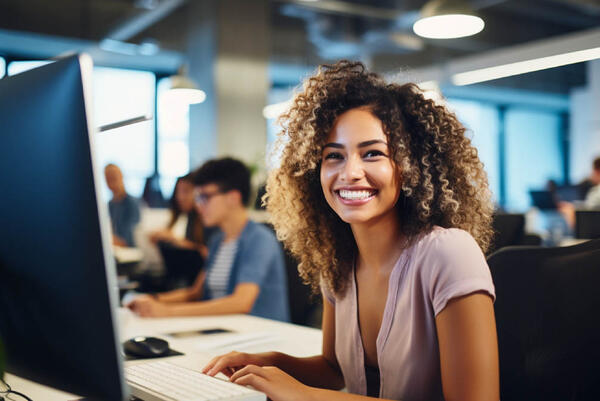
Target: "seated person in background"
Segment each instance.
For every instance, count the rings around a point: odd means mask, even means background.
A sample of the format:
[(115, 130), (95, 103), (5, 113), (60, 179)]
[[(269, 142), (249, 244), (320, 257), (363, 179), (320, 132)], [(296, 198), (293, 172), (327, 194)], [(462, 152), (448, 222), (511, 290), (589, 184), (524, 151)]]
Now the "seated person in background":
[[(584, 201), (582, 205), (584, 209), (600, 209), (600, 157), (596, 157), (592, 164), (592, 171), (589, 177), (577, 185), (579, 188), (581, 197)], [(575, 224), (575, 216), (576, 208), (574, 204), (570, 202), (559, 202), (558, 210), (563, 216), (571, 228), (574, 228)]]
[(597, 157), (593, 163), (593, 170), (592, 174), (588, 180), (593, 186), (590, 187), (587, 193), (585, 198), (584, 205), (587, 209), (600, 209), (600, 157)]
[(119, 167), (114, 164), (108, 164), (104, 170), (106, 182), (108, 187), (114, 196), (109, 202), (109, 210), (113, 234), (113, 241), (114, 245), (129, 247), (134, 247), (135, 245), (133, 233), (136, 225), (140, 222), (140, 213), (138, 200), (126, 193), (124, 185), (122, 172)]
[(188, 249), (197, 249), (205, 259), (208, 254), (208, 249), (205, 244), (207, 243), (207, 236), (211, 231), (210, 229), (205, 233), (201, 218), (195, 207), (194, 198), (194, 186), (191, 173), (177, 179), (173, 193), (169, 205), (171, 216), (170, 220), (166, 228), (150, 233), (150, 239), (153, 243), (166, 242), (176, 247)]
[(592, 189), (597, 188), (600, 184), (600, 156), (596, 157), (592, 163), (592, 171), (589, 177), (584, 180), (577, 185), (580, 189), (580, 199), (587, 201), (588, 195)]
[(212, 237), (209, 244), (209, 252), (205, 270), (201, 271), (191, 287), (153, 295), (142, 295), (126, 305), (141, 316), (189, 316), (246, 313), (267, 318), (287, 321), (289, 317), (285, 267), (282, 249), (271, 231), (262, 225), (250, 221), (246, 207), (250, 193), (250, 174), (248, 168), (236, 159), (224, 158), (209, 161), (194, 173), (194, 181), (197, 207), (206, 226), (220, 228), (220, 232)]
[[(377, 75), (367, 72), (362, 64), (343, 61), (333, 65), (320, 67), (316, 75), (305, 81), (303, 92), (297, 94), (289, 110), (279, 118), (284, 129), (280, 136), (281, 166), (272, 172), (267, 185), (267, 207), (276, 230), (300, 262), (299, 269), (302, 277), (323, 293), (323, 354), (300, 358), (277, 352), (254, 354), (234, 352), (214, 358), (202, 371), (212, 376), (221, 371), (236, 383), (255, 387), (273, 401), (295, 400), (354, 401), (381, 398), (397, 400), (499, 401), (498, 350), (493, 306), (494, 286), (483, 252), (490, 244), (492, 209), (486, 174), (474, 148), (456, 116), (430, 99), (414, 84), (389, 84)], [(331, 391), (345, 386), (349, 392)]]

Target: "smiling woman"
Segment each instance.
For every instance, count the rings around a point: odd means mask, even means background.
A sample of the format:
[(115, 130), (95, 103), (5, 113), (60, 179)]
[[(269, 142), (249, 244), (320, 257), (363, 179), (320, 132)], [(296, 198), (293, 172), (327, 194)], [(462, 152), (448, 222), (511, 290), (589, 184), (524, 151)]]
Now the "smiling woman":
[(474, 147), (464, 134), (465, 129), (453, 113), (425, 98), (415, 84), (400, 85), (388, 84), (375, 74), (367, 72), (360, 63), (341, 62), (335, 65), (322, 67), (317, 74), (305, 82), (303, 91), (297, 94), (291, 108), (281, 119), (284, 124), (282, 165), (270, 178), (268, 189), (268, 204), (278, 235), (301, 261), (300, 273), (317, 291), (322, 280), (337, 294), (345, 289), (356, 252), (356, 244), (350, 226), (337, 215), (321, 186), (321, 180), (329, 162), (323, 159), (323, 151), (328, 152), (327, 144), (335, 128), (356, 124), (343, 122), (341, 116), (353, 109), (368, 111), (363, 132), (369, 129), (368, 121), (382, 133), (378, 138), (389, 145), (381, 149), (394, 164), (400, 188), (396, 211), (404, 233), (411, 241), (435, 226), (460, 228), (470, 233), (482, 250), (486, 251), (492, 234), (491, 221), (493, 206), (485, 172)]
[[(476, 152), (453, 113), (424, 98), (418, 86), (388, 84), (359, 63), (343, 62), (320, 68), (316, 75), (308, 79), (283, 118), (283, 147), (281, 167), (272, 173), (267, 184), (267, 206), (278, 235), (301, 262), (298, 269), (304, 279), (323, 292), (323, 354), (308, 358), (296, 358), (276, 352), (255, 355), (234, 353), (214, 358), (205, 369), (205, 373), (225, 372), (236, 383), (255, 386), (273, 400), (360, 400), (371, 397), (399, 400), (498, 400), (499, 385), (497, 345), (493, 310), (494, 288), (483, 252), (490, 240), (492, 207), (486, 177)], [(346, 386), (348, 393), (330, 391)]]

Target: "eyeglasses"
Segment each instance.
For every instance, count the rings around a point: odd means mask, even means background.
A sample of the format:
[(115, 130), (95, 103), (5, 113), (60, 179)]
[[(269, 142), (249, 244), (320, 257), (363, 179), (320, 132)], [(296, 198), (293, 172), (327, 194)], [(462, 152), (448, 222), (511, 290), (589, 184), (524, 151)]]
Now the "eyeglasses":
[(210, 200), (210, 199), (216, 195), (222, 194), (223, 192), (219, 190), (218, 190), (211, 193), (204, 193), (196, 192), (194, 198), (196, 203), (200, 205), (206, 205)]
[(9, 384), (5, 382), (1, 377), (0, 380), (0, 401), (33, 401), (29, 397), (19, 392), (12, 390)]

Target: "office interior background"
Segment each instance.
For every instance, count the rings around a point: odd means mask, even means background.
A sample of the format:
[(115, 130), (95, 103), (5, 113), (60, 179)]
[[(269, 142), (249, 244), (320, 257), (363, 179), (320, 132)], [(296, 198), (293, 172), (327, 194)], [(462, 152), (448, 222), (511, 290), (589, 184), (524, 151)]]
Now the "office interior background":
[[(170, 197), (175, 180), (211, 157), (226, 155), (241, 158), (256, 170), (255, 185), (264, 178), (266, 169), (278, 162), (268, 154), (277, 132), (276, 117), (302, 81), (321, 63), (330, 63), (342, 58), (363, 61), (369, 68), (397, 82), (414, 81), (429, 89), (429, 94), (453, 109), (467, 128), (485, 166), (496, 204), (507, 211), (526, 212), (532, 205), (528, 190), (544, 188), (549, 179), (561, 184), (578, 183), (590, 173), (592, 160), (600, 154), (600, 59), (600, 8), (600, 3), (590, 0), (473, 0), (467, 2), (485, 20), (485, 30), (474, 36), (455, 39), (426, 39), (415, 35), (411, 28), (426, 0), (219, 0), (0, 0), (0, 77), (12, 75), (44, 63), (52, 57), (74, 51), (91, 53), (95, 63), (93, 92), (94, 122), (99, 126), (142, 115), (154, 117), (147, 121), (97, 134), (97, 159), (102, 167), (111, 161), (122, 168), (128, 193), (140, 197), (147, 177), (158, 174), (162, 195)], [(543, 65), (540, 70), (494, 79), (494, 75), (470, 84), (469, 72), (533, 60), (538, 61), (562, 55), (567, 58), (566, 65)], [(205, 93), (204, 102), (191, 105), (169, 95), (174, 76), (183, 74)], [(586, 52), (582, 62), (577, 56)]]

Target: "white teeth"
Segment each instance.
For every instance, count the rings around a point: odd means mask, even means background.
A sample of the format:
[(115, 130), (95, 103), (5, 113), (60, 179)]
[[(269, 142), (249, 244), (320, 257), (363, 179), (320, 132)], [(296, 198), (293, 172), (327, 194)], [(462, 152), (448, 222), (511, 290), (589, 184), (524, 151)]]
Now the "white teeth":
[(342, 198), (350, 200), (357, 200), (369, 198), (374, 193), (373, 191), (363, 190), (339, 190), (339, 194)]

